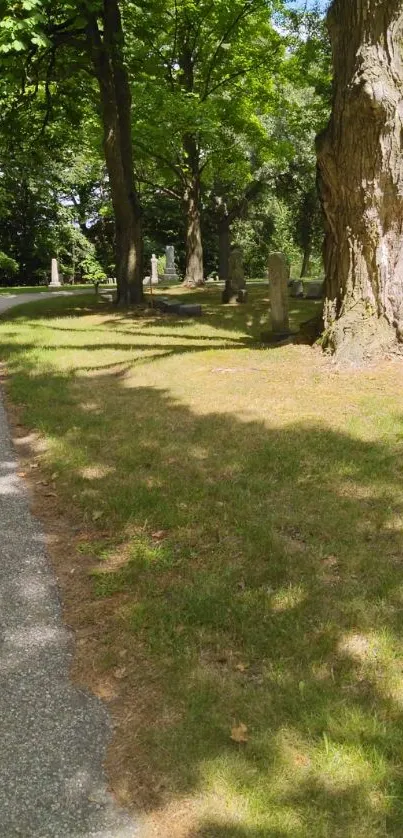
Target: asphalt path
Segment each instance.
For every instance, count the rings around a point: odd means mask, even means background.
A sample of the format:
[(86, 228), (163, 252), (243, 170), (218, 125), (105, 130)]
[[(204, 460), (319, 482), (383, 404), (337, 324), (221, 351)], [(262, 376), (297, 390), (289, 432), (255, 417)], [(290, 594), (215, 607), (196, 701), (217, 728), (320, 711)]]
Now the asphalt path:
[[(56, 581), (46, 556), (44, 537), (39, 524), (31, 514), (23, 480), (18, 477), (18, 463), (10, 437), (10, 432), (0, 392), (0, 838), (140, 838), (134, 821), (119, 808), (108, 791), (103, 766), (106, 748), (112, 732), (106, 708), (93, 696), (76, 688), (70, 681), (69, 673), (73, 652), (73, 637), (63, 624)], [(19, 304), (70, 292), (52, 292), (40, 294), (0, 295), (0, 312)]]
[(88, 294), (90, 291), (90, 287), (88, 290), (80, 289), (73, 291), (59, 291), (16, 294), (11, 291), (9, 292), (0, 294), (0, 314), (15, 306), (30, 302), (45, 300), (55, 297), (63, 297), (74, 296), (78, 294)]

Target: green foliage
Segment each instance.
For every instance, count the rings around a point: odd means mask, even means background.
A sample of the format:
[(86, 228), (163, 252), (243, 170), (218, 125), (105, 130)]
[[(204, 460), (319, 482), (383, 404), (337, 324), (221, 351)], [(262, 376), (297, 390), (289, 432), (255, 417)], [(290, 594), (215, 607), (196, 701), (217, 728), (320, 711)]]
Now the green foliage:
[(2, 280), (8, 280), (13, 277), (18, 273), (19, 266), (15, 259), (5, 254), (4, 252), (0, 251), (0, 285)]
[(105, 280), (106, 280), (107, 276), (95, 256), (95, 247), (92, 252), (88, 252), (80, 264), (83, 272), (83, 278), (85, 282), (90, 282), (96, 285)]
[[(151, 0), (145, 5), (122, 4), (125, 42), (123, 46), (133, 93), (132, 117), (136, 174), (142, 185), (145, 236), (144, 257), (146, 270), (152, 252), (160, 253), (170, 241), (175, 244), (181, 271), (185, 260), (183, 200), (196, 176), (201, 178), (201, 208), (207, 272), (217, 269), (217, 224), (224, 211), (232, 218), (234, 238), (244, 243), (246, 263), (251, 273), (262, 272), (268, 248), (281, 246), (293, 259), (305, 249), (307, 237), (312, 239), (313, 258), (318, 258), (321, 233), (319, 209), (308, 202), (315, 189), (314, 135), (326, 122), (330, 99), (330, 51), (321, 13), (317, 11), (294, 12), (282, 1), (204, 0)], [(0, 0), (0, 106), (3, 114), (0, 135), (0, 194), (0, 247), (19, 263), (19, 282), (45, 281), (51, 256), (58, 254), (64, 275), (72, 277), (83, 269), (92, 273), (85, 243), (77, 231), (95, 248), (95, 259), (103, 272), (110, 273), (114, 259), (114, 231), (109, 186), (102, 163), (98, 94), (85, 44), (85, 14), (100, 15), (100, 2), (80, 4), (72, 0), (53, 3), (49, 0)]]
[(166, 261), (166, 255), (164, 254), (158, 257), (158, 272), (159, 276), (161, 276), (165, 273)]

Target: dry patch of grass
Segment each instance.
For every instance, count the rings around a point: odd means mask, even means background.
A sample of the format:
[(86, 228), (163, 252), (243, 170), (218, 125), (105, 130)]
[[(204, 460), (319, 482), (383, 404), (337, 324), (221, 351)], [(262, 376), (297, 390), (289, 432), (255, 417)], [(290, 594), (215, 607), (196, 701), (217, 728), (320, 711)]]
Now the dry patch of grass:
[[(114, 791), (141, 815), (144, 835), (178, 838), (370, 838), (402, 835), (402, 644), (403, 400), (401, 363), (394, 361), (360, 371), (338, 371), (318, 352), (303, 346), (266, 350), (255, 343), (268, 311), (264, 288), (254, 288), (247, 308), (221, 308), (216, 288), (200, 292), (206, 315), (197, 321), (154, 315), (123, 316), (101, 302), (56, 300), (19, 311), (0, 324), (0, 351), (9, 371), (8, 392), (19, 422), (35, 434), (21, 444), (41, 515), (47, 523), (51, 549), (61, 584), (67, 621), (75, 627), (77, 639), (75, 675), (108, 702), (117, 727), (107, 762)], [(316, 306), (300, 301), (293, 310), (294, 324), (313, 315)]]

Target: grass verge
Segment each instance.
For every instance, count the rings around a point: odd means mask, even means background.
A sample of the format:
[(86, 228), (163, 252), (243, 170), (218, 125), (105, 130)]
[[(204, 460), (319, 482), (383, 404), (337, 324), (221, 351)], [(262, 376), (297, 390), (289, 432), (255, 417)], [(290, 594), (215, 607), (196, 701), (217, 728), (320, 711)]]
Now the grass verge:
[[(358, 372), (337, 371), (317, 351), (301, 346), (266, 350), (256, 344), (268, 308), (264, 289), (252, 289), (247, 307), (220, 307), (217, 288), (186, 295), (204, 304), (205, 316), (197, 321), (147, 313), (126, 316), (89, 297), (58, 299), (18, 309), (0, 323), (0, 352), (8, 371), (7, 390), (26, 470), (35, 486), (37, 508), (45, 521), (63, 593), (67, 619), (77, 630), (76, 676), (108, 702), (117, 727), (108, 762), (112, 785), (122, 802), (132, 804), (142, 818), (144, 835), (178, 838), (373, 838), (402, 835), (403, 658), (402, 653), (403, 568), (402, 563), (402, 367), (397, 360)], [(293, 325), (312, 316), (317, 305), (303, 301), (292, 305)]]
[[(36, 293), (40, 294), (43, 293), (52, 292), (55, 290), (46, 285), (44, 286), (32, 286), (0, 287), (0, 295), (22, 295), (28, 293)], [(67, 284), (56, 290), (64, 290), (73, 291), (82, 289), (91, 291), (92, 286), (76, 284), (77, 285), (71, 285)]]

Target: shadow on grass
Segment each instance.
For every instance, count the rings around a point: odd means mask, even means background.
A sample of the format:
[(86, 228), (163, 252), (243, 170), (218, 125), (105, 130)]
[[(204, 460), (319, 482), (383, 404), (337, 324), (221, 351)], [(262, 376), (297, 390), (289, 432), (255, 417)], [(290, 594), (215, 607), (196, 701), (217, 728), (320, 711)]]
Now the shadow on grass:
[(220, 825), (216, 823), (210, 823), (201, 828), (200, 830), (189, 832), (187, 838), (289, 838), (291, 832), (276, 829), (266, 828), (261, 829), (247, 828), (232, 826), (228, 827)]
[[(95, 373), (90, 381), (51, 373), (31, 377), (20, 353), (10, 387), (13, 398), (25, 404), (25, 422), (53, 440), (47, 463), (58, 475), (60, 496), (92, 530), (91, 540), (83, 541), (81, 558), (87, 557), (93, 571), (95, 593), (105, 604), (94, 668), (111, 674), (124, 666), (119, 688), (124, 709), (111, 758), (115, 789), (122, 783), (138, 809), (149, 812), (192, 794), (214, 794), (235, 801), (222, 818), (208, 817), (185, 834), (190, 838), (334, 838), (401, 836), (403, 830), (402, 785), (403, 698), (402, 657), (403, 570), (401, 521), (403, 512), (401, 422), (396, 419), (396, 444), (367, 442), (313, 422), (269, 429), (263, 422), (244, 422), (234, 414), (199, 415), (164, 391)], [(94, 623), (93, 605), (84, 601), (76, 614), (79, 628)], [(241, 723), (247, 726), (247, 743), (232, 742), (230, 731)], [(13, 347), (9, 347), (9, 364), (13, 370)]]
[[(248, 304), (242, 305), (221, 305), (221, 289), (209, 287), (193, 291), (181, 288), (168, 291), (168, 296), (174, 296), (184, 302), (200, 304), (203, 310), (202, 317), (196, 320), (202, 324), (223, 332), (237, 332), (239, 337), (228, 339), (237, 340), (238, 345), (250, 346), (260, 341), (261, 332), (267, 332), (269, 325), (269, 310), (270, 306), (267, 286), (249, 288)], [(184, 327), (193, 323), (192, 318), (181, 318), (175, 315), (162, 315), (150, 309), (139, 316), (137, 309), (130, 312), (120, 310), (106, 300), (89, 295), (82, 296), (80, 301), (67, 298), (49, 299), (23, 305), (6, 313), (7, 319), (23, 320), (25, 318), (30, 319), (32, 315), (45, 319), (54, 317), (55, 313), (65, 316), (78, 317), (98, 312), (104, 315), (109, 311), (114, 316), (104, 324), (109, 325), (119, 334), (118, 323), (134, 323), (145, 316), (148, 320), (154, 320), (157, 327), (163, 326), (172, 329), (173, 333), (181, 333)], [(296, 331), (301, 323), (315, 316), (321, 307), (321, 302), (290, 299), (290, 326), (292, 331)], [(154, 292), (154, 298), (166, 296), (167, 292)], [(145, 304), (150, 303), (150, 296), (146, 295)]]

